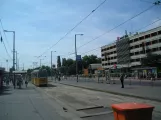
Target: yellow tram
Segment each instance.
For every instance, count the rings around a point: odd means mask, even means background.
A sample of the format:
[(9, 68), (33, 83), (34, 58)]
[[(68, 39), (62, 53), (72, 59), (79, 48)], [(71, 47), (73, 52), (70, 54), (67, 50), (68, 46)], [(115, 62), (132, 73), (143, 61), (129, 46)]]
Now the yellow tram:
[(48, 82), (47, 75), (47, 70), (45, 69), (38, 69), (40, 70), (35, 70), (32, 72), (31, 73), (31, 77), (32, 83), (36, 86), (47, 86)]

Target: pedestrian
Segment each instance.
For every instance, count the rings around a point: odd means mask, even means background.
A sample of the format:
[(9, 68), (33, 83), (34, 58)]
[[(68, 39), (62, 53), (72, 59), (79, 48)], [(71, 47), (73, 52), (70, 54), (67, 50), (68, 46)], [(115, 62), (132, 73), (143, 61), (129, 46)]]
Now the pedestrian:
[(27, 89), (28, 82), (26, 79), (25, 82), (26, 87)]
[(122, 87), (120, 88), (124, 88), (124, 83), (125, 75), (126, 74), (122, 73), (120, 79)]
[(60, 73), (58, 76), (58, 81), (62, 80), (61, 79)]

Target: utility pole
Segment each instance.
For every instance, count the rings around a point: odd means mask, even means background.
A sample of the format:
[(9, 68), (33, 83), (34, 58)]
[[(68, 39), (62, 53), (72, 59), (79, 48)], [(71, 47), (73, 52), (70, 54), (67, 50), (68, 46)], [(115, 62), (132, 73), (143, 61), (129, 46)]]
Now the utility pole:
[(77, 60), (77, 54), (76, 41), (76, 33), (75, 36), (75, 50), (76, 62), (76, 77), (78, 83), (78, 73)]
[[(12, 31), (4, 30), (4, 32), (12, 32), (13, 34), (13, 72), (15, 69), (15, 63), (16, 65), (15, 60), (15, 31)], [(15, 89), (15, 76), (13, 74), (14, 87)]]
[(23, 71), (24, 69), (24, 62), (23, 64)]
[(81, 35), (82, 36), (84, 34), (75, 34), (75, 50), (76, 62), (76, 71), (77, 83), (78, 81), (78, 68), (77, 55), (77, 50), (76, 41), (76, 37), (77, 35)]
[(8, 60), (6, 60), (7, 67), (6, 65), (7, 68), (6, 68), (9, 72), (8, 65)]
[(17, 59), (17, 70), (19, 70), (19, 59)]
[(18, 53), (19, 52), (15, 51), (16, 55), (16, 70), (18, 70)]
[(52, 55), (53, 51), (51, 51), (51, 80), (53, 80), (52, 75)]
[(43, 59), (40, 59), (40, 68), (41, 66), (41, 60)]
[(13, 70), (15, 70), (15, 31), (13, 31)]
[(53, 64), (52, 61), (52, 56), (53, 52), (57, 52), (55, 51), (51, 51), (51, 78), (53, 81), (52, 69), (53, 68), (52, 65)]

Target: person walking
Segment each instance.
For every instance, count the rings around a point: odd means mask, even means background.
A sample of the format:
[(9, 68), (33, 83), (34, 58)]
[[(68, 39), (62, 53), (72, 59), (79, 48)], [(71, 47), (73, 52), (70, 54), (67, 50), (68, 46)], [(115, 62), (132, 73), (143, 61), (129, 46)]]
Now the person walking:
[(27, 89), (28, 82), (26, 79), (25, 82), (26, 87)]
[(124, 83), (125, 75), (126, 74), (122, 73), (120, 79), (122, 87), (120, 88), (124, 88)]

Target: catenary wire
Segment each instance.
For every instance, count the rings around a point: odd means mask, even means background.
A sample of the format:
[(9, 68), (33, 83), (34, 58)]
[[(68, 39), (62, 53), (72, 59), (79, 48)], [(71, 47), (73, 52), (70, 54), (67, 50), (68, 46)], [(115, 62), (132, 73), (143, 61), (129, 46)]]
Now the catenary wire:
[(44, 52), (38, 57), (38, 58), (45, 54), (46, 52), (55, 46), (69, 34), (77, 27), (84, 21), (92, 14), (106, 2), (108, 0), (105, 0), (102, 2), (93, 10), (85, 17), (79, 22), (70, 30), (62, 37), (54, 44)]
[(3, 32), (4, 35), (7, 43), (7, 45), (11, 52), (12, 52), (11, 48), (8, 41), (7, 37), (4, 31), (4, 27), (3, 26), (1, 18), (0, 21)]
[[(6, 52), (9, 58), (12, 59), (9, 53), (8, 52), (8, 51), (5, 44), (3, 40), (3, 38), (2, 38), (2, 42), (4, 46)], [(2, 37), (1, 31), (0, 32), (0, 36)]]

